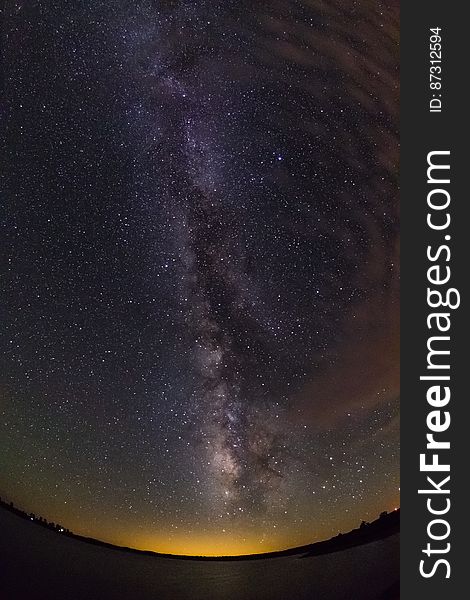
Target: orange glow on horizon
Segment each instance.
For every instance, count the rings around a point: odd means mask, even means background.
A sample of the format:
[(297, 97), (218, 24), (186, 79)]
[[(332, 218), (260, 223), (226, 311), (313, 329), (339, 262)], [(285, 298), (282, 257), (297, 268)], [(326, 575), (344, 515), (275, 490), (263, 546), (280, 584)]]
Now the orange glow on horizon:
[(87, 532), (82, 532), (77, 528), (74, 532), (85, 537), (92, 537), (114, 545), (142, 551), (149, 551), (162, 554), (170, 554), (176, 556), (225, 557), (259, 554), (285, 550), (294, 547), (314, 542), (311, 536), (303, 542), (297, 543), (282, 542), (281, 538), (272, 538), (268, 540), (263, 540), (258, 537), (240, 539), (227, 533), (224, 537), (197, 535), (192, 538), (188, 536), (174, 537), (170, 538), (165, 536), (138, 536), (132, 535), (96, 537)]
[[(356, 510), (342, 510), (336, 519), (326, 522), (314, 519), (310, 522), (305, 521), (302, 526), (292, 527), (292, 523), (264, 523), (256, 528), (226, 525), (226, 531), (214, 527), (213, 531), (202, 532), (193, 527), (171, 528), (168, 523), (160, 525), (156, 524), (144, 526), (140, 523), (116, 519), (113, 524), (103, 520), (97, 522), (95, 515), (82, 513), (79, 507), (74, 507), (70, 504), (57, 506), (54, 510), (48, 510), (47, 506), (31, 508), (23, 505), (22, 509), (27, 513), (33, 512), (45, 516), (47, 521), (58, 523), (77, 535), (93, 539), (114, 545), (138, 550), (178, 556), (223, 557), (259, 554), (282, 551), (325, 540), (358, 527), (362, 520), (371, 521), (376, 520), (384, 509), (391, 512), (400, 506), (399, 493), (396, 489), (385, 502), (379, 497), (372, 498), (370, 503), (355, 506)], [(13, 497), (16, 507), (21, 505)]]

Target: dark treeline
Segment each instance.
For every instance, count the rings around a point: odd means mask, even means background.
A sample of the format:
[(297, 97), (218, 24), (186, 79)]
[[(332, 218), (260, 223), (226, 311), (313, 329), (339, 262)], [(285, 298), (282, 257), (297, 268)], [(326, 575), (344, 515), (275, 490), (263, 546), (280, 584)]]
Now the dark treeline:
[(70, 530), (57, 523), (52, 522), (48, 521), (44, 518), (42, 516), (38, 516), (33, 513), (28, 513), (22, 510), (15, 506), (13, 502), (7, 502), (0, 497), (0, 506), (21, 517), (28, 519), (45, 527), (52, 530), (62, 533), (73, 535)]
[(304, 557), (321, 555), (339, 551), (382, 539), (399, 532), (400, 528), (400, 508), (389, 513), (385, 511), (380, 514), (379, 518), (370, 523), (362, 521), (360, 527), (344, 534), (340, 533), (336, 536), (330, 539), (312, 544), (305, 553)]
[(236, 556), (228, 556), (214, 557), (179, 555), (169, 554), (118, 546), (109, 543), (75, 534), (61, 525), (53, 522), (49, 522), (45, 519), (32, 513), (28, 513), (18, 508), (11, 502), (7, 502), (0, 498), (0, 506), (21, 517), (32, 521), (44, 527), (72, 538), (96, 545), (118, 550), (140, 554), (161, 557), (189, 560), (224, 561), (252, 560), (276, 557), (298, 555), (302, 557), (315, 556), (336, 552), (385, 538), (399, 532), (400, 526), (400, 509), (395, 510), (390, 513), (386, 512), (381, 513), (378, 519), (370, 523), (362, 521), (360, 527), (344, 534), (340, 533), (336, 536), (330, 539), (290, 549), (259, 554)]

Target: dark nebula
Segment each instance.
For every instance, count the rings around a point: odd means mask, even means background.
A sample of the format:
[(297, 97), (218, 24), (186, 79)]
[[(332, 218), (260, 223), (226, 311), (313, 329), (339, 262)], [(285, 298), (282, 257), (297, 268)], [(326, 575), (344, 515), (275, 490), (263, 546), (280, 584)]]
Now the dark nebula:
[(3, 74), (0, 113), (2, 128), (2, 328), (0, 493), (25, 508), (87, 535), (136, 547), (180, 553), (227, 554), (270, 550), (310, 542), (355, 525), (398, 503), (398, 202), (397, 198), (398, 8), (392, 2), (287, 0), (261, 1), (55, 1), (6, 1), (2, 13)]

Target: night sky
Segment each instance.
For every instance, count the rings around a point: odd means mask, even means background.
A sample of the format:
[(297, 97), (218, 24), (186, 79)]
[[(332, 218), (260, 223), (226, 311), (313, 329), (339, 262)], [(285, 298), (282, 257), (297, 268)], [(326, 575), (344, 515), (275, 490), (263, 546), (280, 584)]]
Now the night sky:
[(311, 542), (351, 528), (399, 504), (398, 391), (398, 15), (397, 3), (368, 1), (261, 0), (5, 1), (1, 21), (2, 51), (1, 130), (1, 264), (0, 496), (77, 532), (124, 545), (172, 553), (223, 554), (262, 552)]

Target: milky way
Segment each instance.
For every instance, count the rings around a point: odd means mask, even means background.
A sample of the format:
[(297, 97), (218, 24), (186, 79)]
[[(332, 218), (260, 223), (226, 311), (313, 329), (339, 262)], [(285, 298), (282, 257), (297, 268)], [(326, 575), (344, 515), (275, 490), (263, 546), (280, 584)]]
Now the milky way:
[(352, 526), (398, 502), (398, 402), (397, 9), (394, 3), (279, 0), (273, 2), (161, 1), (118, 2), (8, 3), (5, 9), (3, 83), (1, 106), (4, 214), (1, 229), (7, 252), (3, 269), (2, 394), (0, 431), (6, 447), (0, 460), (0, 494), (78, 531), (118, 543), (172, 552), (221, 553), (264, 551), (311, 541)]

